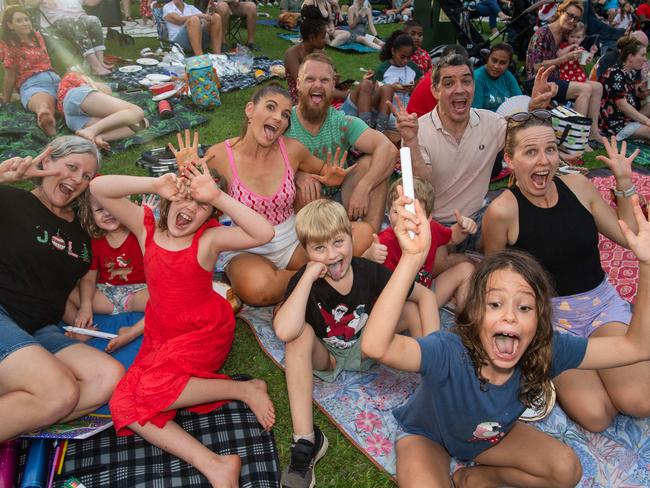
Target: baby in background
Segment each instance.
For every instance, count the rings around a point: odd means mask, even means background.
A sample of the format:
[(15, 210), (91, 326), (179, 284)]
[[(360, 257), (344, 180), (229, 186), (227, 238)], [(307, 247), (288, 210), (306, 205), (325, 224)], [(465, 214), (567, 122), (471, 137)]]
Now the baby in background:
[(594, 43), (589, 51), (586, 51), (581, 45), (585, 39), (586, 33), (586, 25), (579, 21), (560, 44), (557, 54), (559, 57), (571, 54), (570, 59), (559, 65), (559, 74), (561, 79), (566, 81), (581, 82), (587, 82), (587, 77), (583, 66), (591, 62), (598, 49), (598, 45)]
[[(450, 228), (444, 226), (431, 218), (434, 202), (434, 189), (430, 183), (418, 177), (414, 177), (414, 189), (415, 197), (420, 201), (429, 220), (431, 232), (431, 246), (425, 261), (417, 276), (417, 282), (428, 288), (434, 288), (437, 303), (441, 305), (446, 304), (453, 296), (458, 307), (462, 306), (465, 300), (469, 277), (474, 269), (474, 265), (469, 261), (457, 263), (435, 277), (435, 283), (434, 287), (434, 266), (436, 262), (441, 263), (447, 259), (447, 244), (458, 244), (465, 240), (468, 235), (476, 233), (477, 225), (472, 219), (463, 216), (456, 210), (457, 223)], [(392, 184), (388, 192), (386, 205), (391, 226), (377, 234), (373, 234), (373, 243), (362, 256), (367, 259), (383, 265), (391, 270), (395, 269), (402, 253), (394, 231), (397, 220), (397, 209), (394, 204), (399, 197), (397, 187), (402, 185), (401, 178)]]
[[(90, 269), (70, 295), (64, 317), (65, 322), (77, 327), (86, 328), (92, 327), (94, 313), (103, 314), (117, 314), (125, 312), (144, 312), (149, 295), (145, 281), (142, 252), (135, 236), (125, 227), (87, 191), (81, 196), (79, 211), (81, 223), (84, 229), (91, 236), (92, 258)], [(131, 326), (120, 328), (118, 336), (107, 343), (106, 352), (113, 352), (141, 335), (144, 329), (144, 319)], [(154, 209), (159, 205), (155, 196), (143, 197), (142, 204)], [(79, 340), (88, 340), (90, 336), (75, 334)]]

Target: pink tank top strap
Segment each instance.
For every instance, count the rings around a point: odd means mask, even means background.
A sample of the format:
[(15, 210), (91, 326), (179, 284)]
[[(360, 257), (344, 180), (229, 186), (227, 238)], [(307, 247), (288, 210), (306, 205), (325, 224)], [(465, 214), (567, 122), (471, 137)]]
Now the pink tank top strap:
[(286, 173), (286, 177), (292, 180), (294, 179), (294, 171), (289, 159), (284, 140), (283, 136), (280, 136), (278, 139), (280, 149), (285, 165)]
[(226, 139), (225, 144), (229, 164), (232, 172), (232, 178), (231, 187), (235, 181), (239, 181), (239, 179), (236, 167), (234, 160), (234, 154), (230, 142)]

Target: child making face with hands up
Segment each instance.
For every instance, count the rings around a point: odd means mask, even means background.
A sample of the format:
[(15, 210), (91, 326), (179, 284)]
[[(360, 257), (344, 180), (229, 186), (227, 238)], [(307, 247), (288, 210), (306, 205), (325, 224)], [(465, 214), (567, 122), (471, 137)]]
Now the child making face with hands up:
[[(241, 460), (236, 456), (218, 456), (172, 422), (177, 408), (186, 408), (198, 412), (207, 412), (230, 400), (240, 400), (248, 404), (264, 429), (270, 429), (275, 421), (275, 410), (262, 380), (239, 382), (217, 373), (228, 356), (234, 333), (234, 318), (231, 306), (212, 289), (212, 275), (218, 253), (224, 250), (240, 249), (263, 244), (273, 238), (273, 228), (263, 217), (222, 192), (209, 175), (207, 167), (185, 166), (184, 177), (169, 174), (156, 178), (111, 175), (97, 178), (91, 182), (91, 192), (100, 204), (136, 236), (144, 256), (144, 266), (150, 298), (146, 306), (144, 340), (135, 361), (116, 389), (109, 405), (118, 435), (137, 433), (150, 442), (192, 464), (215, 486), (236, 486)], [(139, 206), (123, 197), (138, 193), (158, 194), (161, 198), (161, 218), (157, 225), (151, 209)], [(221, 227), (212, 217), (216, 209), (228, 214), (237, 227)]]
[[(375, 305), (367, 323), (361, 346), (363, 354), (397, 369), (421, 372), (423, 382), (406, 404), (395, 411), (398, 427), (396, 438), (397, 478), (400, 486), (452, 486), (449, 473), (451, 455), (463, 461), (475, 461), (477, 465), (457, 470), (453, 476), (454, 487), (489, 486), (574, 487), (581, 479), (581, 467), (577, 456), (567, 445), (517, 420), (527, 406), (540, 407), (550, 395), (550, 379), (568, 368), (595, 369), (623, 366), (650, 359), (650, 223), (645, 219), (635, 196), (634, 213), (640, 231), (635, 235), (623, 221), (619, 224), (631, 248), (639, 259), (640, 279), (634, 315), (625, 336), (586, 338), (553, 332), (551, 324), (550, 284), (540, 265), (526, 252), (511, 250), (502, 251), (486, 258), (477, 268), (472, 278), (467, 300), (453, 332), (440, 332), (418, 339), (395, 334), (400, 309), (416, 274), (426, 257), (430, 241), (430, 231), (426, 216), (417, 201), (415, 216), (403, 207), (410, 199), (403, 197), (396, 202), (399, 216), (395, 231), (402, 248), (402, 258)], [(408, 235), (408, 230), (416, 234), (412, 240)]]

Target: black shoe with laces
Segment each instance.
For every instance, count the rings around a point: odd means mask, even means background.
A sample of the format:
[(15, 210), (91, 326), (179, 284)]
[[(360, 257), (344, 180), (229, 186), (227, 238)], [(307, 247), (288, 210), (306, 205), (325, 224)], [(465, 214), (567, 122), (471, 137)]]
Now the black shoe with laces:
[(318, 427), (314, 426), (315, 441), (313, 443), (305, 439), (301, 439), (296, 442), (292, 442), (291, 449), (291, 456), (290, 465), (284, 469), (282, 473), (281, 484), (283, 488), (313, 488), (315, 484), (314, 468), (316, 463), (325, 455), (328, 447), (328, 440)]

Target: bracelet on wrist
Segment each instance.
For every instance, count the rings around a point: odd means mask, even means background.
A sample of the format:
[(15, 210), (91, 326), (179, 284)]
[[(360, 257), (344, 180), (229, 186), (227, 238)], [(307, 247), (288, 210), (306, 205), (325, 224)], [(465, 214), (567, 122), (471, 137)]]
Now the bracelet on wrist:
[(636, 188), (637, 187), (633, 184), (632, 186), (627, 189), (621, 191), (616, 189), (615, 187), (612, 187), (612, 192), (617, 198), (620, 197), (624, 197), (628, 198), (632, 196), (637, 193)]

